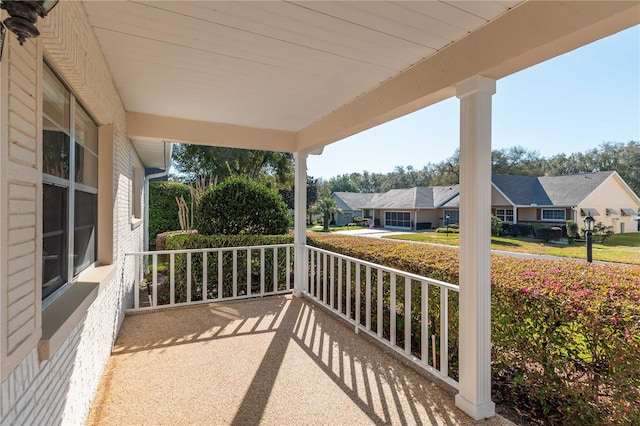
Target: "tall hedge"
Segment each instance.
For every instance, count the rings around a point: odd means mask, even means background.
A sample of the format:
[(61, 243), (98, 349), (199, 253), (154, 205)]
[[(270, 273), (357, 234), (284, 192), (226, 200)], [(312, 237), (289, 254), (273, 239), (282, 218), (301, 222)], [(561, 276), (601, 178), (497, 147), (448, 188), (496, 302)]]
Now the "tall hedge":
[[(555, 261), (492, 255), (492, 373), (496, 400), (517, 409), (522, 407), (525, 415), (530, 414), (547, 424), (626, 424), (640, 425), (640, 295), (640, 267), (635, 265), (590, 264), (571, 260)], [(458, 249), (428, 245), (314, 233), (308, 236), (309, 244), (343, 254), (456, 284), (459, 276)], [(451, 324), (450, 355), (457, 354), (457, 347), (451, 348), (451, 338), (457, 346), (457, 325)], [(420, 319), (420, 306), (414, 302), (411, 316)], [(457, 306), (452, 304), (449, 312), (456, 311)], [(450, 372), (456, 368), (453, 358)]]
[(180, 230), (180, 225), (178, 215), (178, 207), (176, 201), (176, 197), (184, 196), (185, 200), (190, 200), (190, 191), (187, 185), (177, 182), (168, 182), (151, 182), (149, 185), (149, 247), (154, 249), (157, 234), (168, 231), (173, 231)]
[(213, 235), (217, 234), (234, 235), (242, 234), (257, 235), (279, 235), (287, 233), (290, 222), (287, 208), (280, 195), (272, 191), (264, 185), (244, 177), (236, 177), (227, 179), (215, 187), (210, 187), (201, 198), (198, 206), (197, 227), (200, 234)]

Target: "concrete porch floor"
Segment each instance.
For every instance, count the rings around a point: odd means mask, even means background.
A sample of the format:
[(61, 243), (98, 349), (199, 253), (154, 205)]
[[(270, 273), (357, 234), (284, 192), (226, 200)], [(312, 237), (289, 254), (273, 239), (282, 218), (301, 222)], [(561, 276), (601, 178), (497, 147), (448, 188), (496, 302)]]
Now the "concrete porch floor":
[(477, 423), (455, 407), (453, 393), (447, 392), (353, 332), (347, 325), (313, 304), (301, 298), (285, 296), (222, 303), (127, 316), (125, 320), (102, 378), (87, 423), (91, 425), (178, 425), (255, 425), (333, 424), (348, 425), (381, 424), (464, 424), (507, 425), (514, 424), (499, 416)]

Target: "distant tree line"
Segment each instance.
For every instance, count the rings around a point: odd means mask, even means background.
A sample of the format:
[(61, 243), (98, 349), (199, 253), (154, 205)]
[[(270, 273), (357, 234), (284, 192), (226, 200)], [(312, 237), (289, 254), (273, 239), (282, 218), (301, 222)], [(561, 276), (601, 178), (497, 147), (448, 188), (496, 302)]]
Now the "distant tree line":
[[(181, 144), (174, 149), (173, 165), (178, 173), (172, 179), (192, 184), (199, 177), (220, 183), (229, 177), (244, 176), (263, 183), (280, 194), (287, 205), (292, 209), (294, 204), (294, 161), (292, 153), (286, 153)], [(492, 173), (497, 174), (548, 176), (616, 170), (636, 193), (640, 195), (640, 142), (632, 141), (627, 143), (607, 142), (594, 149), (572, 154), (559, 154), (546, 158), (537, 151), (518, 146), (492, 151)], [(307, 208), (319, 199), (334, 192), (355, 192), (368, 193), (420, 186), (450, 185), (459, 183), (460, 169), (459, 151), (457, 149), (452, 156), (438, 163), (428, 163), (420, 169), (409, 166), (396, 166), (391, 173), (375, 173), (367, 171), (344, 174), (325, 180), (307, 176)]]
[[(492, 173), (497, 174), (536, 176), (550, 176), (616, 170), (636, 193), (640, 195), (640, 142), (633, 141), (626, 143), (606, 142), (596, 148), (580, 153), (554, 155), (548, 158), (542, 157), (538, 151), (525, 149), (521, 145), (492, 151)], [(450, 185), (459, 183), (460, 169), (459, 149), (452, 156), (438, 163), (429, 163), (421, 169), (416, 169), (411, 166), (396, 166), (391, 173), (374, 173), (366, 171), (340, 175), (318, 183), (320, 193), (345, 192), (359, 192), (363, 193), (384, 192), (393, 189), (408, 188), (418, 186)]]

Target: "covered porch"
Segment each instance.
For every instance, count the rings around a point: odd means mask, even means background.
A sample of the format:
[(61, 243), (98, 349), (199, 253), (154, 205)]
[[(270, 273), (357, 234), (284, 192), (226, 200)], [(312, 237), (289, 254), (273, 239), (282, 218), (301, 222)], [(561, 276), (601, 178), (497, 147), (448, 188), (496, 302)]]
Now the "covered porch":
[[(307, 424), (311, 421), (315, 424), (477, 424), (454, 406), (454, 388), (435, 384), (364, 337), (356, 335), (344, 322), (308, 299), (286, 295), (239, 301), (225, 302), (132, 315), (126, 318), (105, 371), (87, 425), (152, 424)], [(494, 416), (484, 425), (508, 425), (513, 423), (500, 416)]]

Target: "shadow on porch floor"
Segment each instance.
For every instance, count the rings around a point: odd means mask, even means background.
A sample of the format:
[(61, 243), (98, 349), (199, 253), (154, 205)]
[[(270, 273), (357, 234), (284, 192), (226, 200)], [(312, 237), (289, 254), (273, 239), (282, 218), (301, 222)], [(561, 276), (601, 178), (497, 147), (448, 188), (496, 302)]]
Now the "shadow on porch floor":
[(476, 423), (455, 407), (453, 394), (445, 391), (356, 334), (341, 322), (304, 299), (285, 296), (223, 303), (127, 316), (101, 381), (87, 425), (160, 424), (246, 425), (261, 424), (287, 425), (296, 424), (466, 424), (505, 425), (513, 423), (499, 416)]

